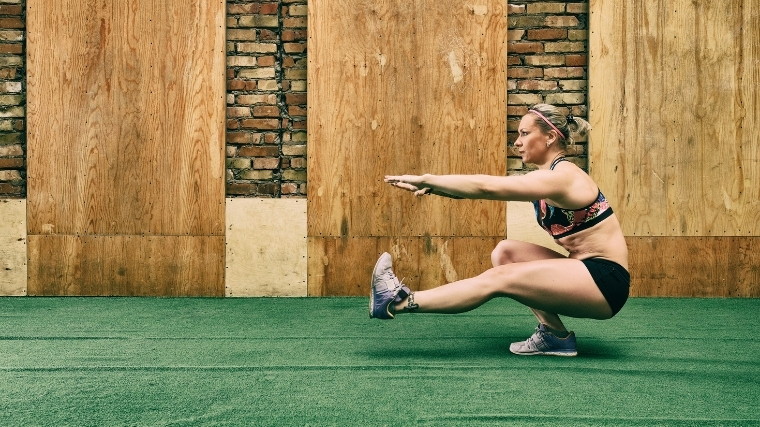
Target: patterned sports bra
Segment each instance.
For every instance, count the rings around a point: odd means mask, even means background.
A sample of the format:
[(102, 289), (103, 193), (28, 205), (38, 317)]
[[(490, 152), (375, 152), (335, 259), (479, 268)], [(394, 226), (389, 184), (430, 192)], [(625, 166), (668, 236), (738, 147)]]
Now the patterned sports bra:
[[(538, 222), (555, 240), (578, 232), (585, 229), (592, 227), (611, 215), (613, 211), (604, 195), (599, 190), (597, 198), (592, 204), (587, 207), (575, 210), (561, 208), (549, 205), (543, 200), (532, 201)], [(550, 169), (553, 170), (558, 163), (562, 161), (568, 161), (565, 157), (561, 157), (552, 163)]]

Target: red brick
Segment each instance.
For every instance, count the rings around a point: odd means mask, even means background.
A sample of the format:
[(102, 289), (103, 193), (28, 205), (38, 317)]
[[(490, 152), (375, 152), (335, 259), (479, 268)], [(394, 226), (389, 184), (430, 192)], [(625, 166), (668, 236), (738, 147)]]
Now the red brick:
[(508, 51), (510, 54), (521, 53), (544, 53), (544, 47), (542, 43), (536, 42), (510, 42), (508, 45)]
[(0, 15), (22, 15), (24, 10), (23, 6), (18, 5), (0, 5)]
[(253, 113), (254, 117), (280, 117), (280, 111), (279, 107), (275, 106), (257, 106), (253, 108)]
[(566, 55), (566, 65), (570, 67), (577, 67), (584, 66), (588, 65), (587, 60), (587, 55), (583, 54), (585, 55)]
[(257, 58), (257, 62), (259, 66), (264, 67), (273, 67), (275, 64), (275, 57), (273, 56), (262, 56)]
[(24, 167), (24, 158), (0, 158), (0, 169), (20, 169)]
[(556, 81), (552, 80), (524, 80), (519, 82), (518, 83), (518, 89), (528, 91), (552, 91), (558, 89), (558, 85)]
[(14, 18), (6, 17), (4, 18), (0, 18), (0, 28), (5, 29), (21, 29), (25, 27), (24, 21), (20, 18)]
[(260, 13), (266, 15), (274, 15), (278, 13), (278, 8), (279, 4), (277, 3), (264, 3), (266, 4), (261, 4)]
[(279, 138), (277, 134), (271, 133), (266, 133), (268, 134), (264, 134), (263, 141), (264, 139), (264, 143), (271, 144), (273, 144), (279, 142)]
[(567, 39), (567, 29), (535, 29), (533, 30), (528, 30), (528, 40), (552, 40)]
[(307, 94), (303, 93), (292, 93), (285, 95), (285, 100), (288, 105), (306, 105), (307, 101)]
[(242, 157), (274, 157), (279, 156), (279, 146), (267, 145), (269, 146), (249, 146), (241, 147), (238, 152), (238, 155)]
[(229, 4), (227, 8), (227, 13), (231, 15), (246, 14), (257, 14), (260, 9), (260, 3), (249, 3), (247, 4)]
[(517, 67), (512, 67), (508, 69), (508, 78), (538, 78), (543, 77), (543, 69), (539, 68)]
[(283, 46), (285, 52), (288, 53), (301, 53), (305, 52), (306, 48), (306, 44), (304, 43), (284, 43)]
[(260, 184), (257, 184), (257, 193), (260, 195), (277, 195), (279, 189), (279, 185), (275, 183), (264, 183)]
[(243, 128), (257, 129), (264, 130), (272, 130), (280, 128), (280, 121), (277, 119), (244, 119), (241, 124)]
[(296, 194), (298, 191), (298, 187), (296, 184), (292, 183), (283, 183), (281, 186), (281, 193), (284, 194)]
[(307, 114), (307, 109), (303, 107), (299, 106), (290, 106), (288, 109), (288, 114), (291, 116), (306, 116)]
[(252, 134), (249, 132), (227, 132), (226, 139), (228, 144), (247, 144), (252, 142)]
[(278, 40), (278, 36), (277, 33), (271, 30), (262, 29), (259, 34), (259, 38), (261, 41), (265, 41)]
[(574, 16), (547, 16), (545, 22), (546, 26), (553, 27), (575, 27), (579, 26), (579, 20)]
[(508, 104), (507, 109), (507, 115), (512, 116), (522, 116), (528, 113), (528, 106), (521, 105), (517, 106), (509, 106)]
[(17, 75), (17, 71), (19, 71), (15, 68), (0, 68), (0, 79), (15, 79)]
[(242, 183), (227, 183), (226, 188), (226, 193), (229, 195), (252, 195), (257, 193), (258, 188), (258, 184)]
[(299, 129), (303, 130), (307, 129), (307, 121), (305, 120), (301, 120), (303, 121), (294, 121), (292, 124), (292, 129)]
[(546, 68), (544, 71), (544, 76), (547, 78), (576, 78), (585, 77), (585, 69), (581, 67), (557, 67), (555, 68)]
[(23, 53), (23, 45), (21, 44), (0, 44), (0, 54), (19, 54)]

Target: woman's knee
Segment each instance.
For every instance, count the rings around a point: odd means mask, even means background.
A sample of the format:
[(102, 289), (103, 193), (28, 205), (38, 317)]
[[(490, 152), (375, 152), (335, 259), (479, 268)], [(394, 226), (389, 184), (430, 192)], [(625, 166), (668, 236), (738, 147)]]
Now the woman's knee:
[(492, 265), (495, 267), (511, 263), (516, 262), (517, 249), (516, 246), (515, 241), (509, 240), (502, 240), (496, 245), (491, 254)]
[(482, 279), (480, 283), (483, 285), (483, 290), (493, 297), (500, 296), (510, 296), (516, 283), (518, 265), (509, 262), (504, 264), (496, 266), (482, 273), (479, 277)]

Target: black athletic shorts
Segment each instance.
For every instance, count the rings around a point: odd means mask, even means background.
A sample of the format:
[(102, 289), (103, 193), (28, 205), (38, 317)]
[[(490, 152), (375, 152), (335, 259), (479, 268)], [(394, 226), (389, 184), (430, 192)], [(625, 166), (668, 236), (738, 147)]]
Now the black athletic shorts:
[(621, 310), (629, 295), (630, 279), (629, 272), (619, 264), (602, 258), (590, 258), (581, 260), (587, 268), (595, 282), (611, 308), (614, 316)]

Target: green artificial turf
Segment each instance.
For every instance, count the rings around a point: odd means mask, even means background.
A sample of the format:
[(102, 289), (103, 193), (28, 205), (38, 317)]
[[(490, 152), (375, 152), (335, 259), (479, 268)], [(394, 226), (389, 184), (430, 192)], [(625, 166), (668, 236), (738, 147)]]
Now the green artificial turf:
[(760, 299), (632, 299), (615, 319), (604, 321), (569, 319), (565, 322), (578, 335), (578, 358), (512, 356), (508, 351), (509, 343), (529, 337), (537, 323), (525, 308), (511, 300), (495, 300), (474, 311), (460, 315), (402, 315), (392, 321), (369, 320), (367, 314), (367, 298), (164, 299), (160, 298), (0, 298), (0, 426), (345, 426), (422, 425), (436, 426), (537, 425), (625, 426), (760, 425)]

